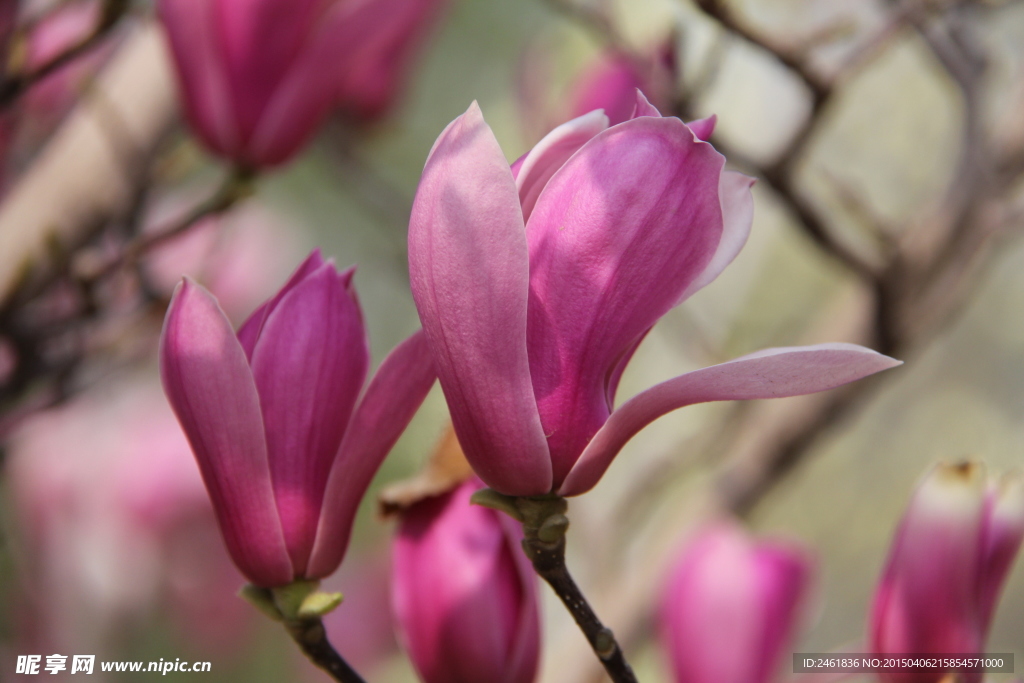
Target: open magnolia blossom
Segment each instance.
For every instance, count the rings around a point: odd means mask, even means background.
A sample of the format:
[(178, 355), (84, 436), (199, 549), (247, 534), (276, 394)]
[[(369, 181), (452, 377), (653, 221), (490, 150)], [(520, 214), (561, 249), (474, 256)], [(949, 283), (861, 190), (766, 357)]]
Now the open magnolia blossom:
[(191, 445), (216, 512), (230, 554), (241, 572), (258, 587), (279, 587), (298, 579), (320, 579), (336, 570), (346, 550), (354, 516), (370, 480), (432, 386), (434, 374), (423, 335), (417, 332), (388, 355), (363, 392), (370, 357), (361, 311), (352, 285), (353, 269), (340, 273), (315, 250), (277, 294), (257, 309), (235, 334), (216, 300), (205, 289), (186, 279), (177, 287), (168, 310), (161, 339), (160, 362), (164, 389)]
[[(880, 655), (924, 653), (969, 655), (982, 653), (1000, 593), (1024, 537), (1024, 480), (1018, 472), (1007, 475), (997, 482), (989, 480), (981, 463), (963, 463), (955, 465), (940, 464), (926, 476), (913, 496), (892, 544), (885, 569), (875, 593), (870, 626), (871, 650)], [(939, 683), (945, 672), (887, 673), (881, 678), (888, 683)], [(981, 673), (966, 673), (965, 681), (981, 681)]]
[(476, 103), (442, 132), (427, 160), (414, 203), (409, 232), (409, 258), (412, 291), (460, 443), (478, 475), (492, 488), (507, 495), (580, 494), (594, 487), (625, 442), (653, 420), (680, 407), (700, 402), (792, 396), (834, 388), (900, 363), (861, 346), (840, 343), (765, 350), (669, 380), (638, 395), (612, 411), (620, 375), (637, 347), (660, 317), (717, 277), (744, 245), (752, 220), (751, 178), (723, 169), (725, 159), (708, 142), (715, 119), (686, 123), (662, 115), (639, 93), (631, 119), (610, 128), (604, 112), (596, 110), (558, 127), (510, 167)]

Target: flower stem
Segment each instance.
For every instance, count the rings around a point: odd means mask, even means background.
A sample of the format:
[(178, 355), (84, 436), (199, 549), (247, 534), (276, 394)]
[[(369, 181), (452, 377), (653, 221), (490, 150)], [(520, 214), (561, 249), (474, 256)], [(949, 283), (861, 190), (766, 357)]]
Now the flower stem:
[(365, 683), (364, 679), (348, 664), (334, 648), (328, 640), (322, 621), (319, 617), (302, 619), (286, 620), (284, 624), (288, 632), (312, 663), (329, 674), (336, 681), (340, 683)]
[(565, 563), (566, 533), (569, 523), (566, 513), (568, 506), (566, 499), (555, 495), (535, 497), (508, 497), (487, 488), (473, 495), (473, 502), (505, 512), (522, 523), (524, 532), (523, 549), (538, 574), (549, 584), (566, 607), (589, 642), (595, 654), (614, 683), (638, 683), (635, 676), (611, 630), (603, 625), (570, 574)]

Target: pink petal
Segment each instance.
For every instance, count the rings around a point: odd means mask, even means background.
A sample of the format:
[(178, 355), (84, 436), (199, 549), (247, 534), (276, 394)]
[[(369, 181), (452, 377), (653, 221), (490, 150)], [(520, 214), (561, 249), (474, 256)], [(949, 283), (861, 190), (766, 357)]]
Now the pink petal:
[(982, 533), (985, 511), (985, 472), (980, 466), (963, 467), (941, 465), (928, 475), (915, 493), (892, 546), (872, 612), (871, 642), (875, 653), (883, 654), (908, 653), (977, 653), (984, 644), (977, 601), (977, 588), (984, 537)]
[(637, 89), (634, 95), (635, 102), (630, 120), (641, 117), (648, 117), (661, 118), (662, 116), (659, 110), (653, 105), (649, 101), (641, 90)]
[(979, 595), (982, 622), (987, 632), (1003, 585), (1024, 538), (1024, 480), (1018, 472), (1004, 477), (994, 489), (989, 492), (989, 508), (987, 516), (984, 557), (980, 580)]
[(837, 387), (886, 369), (898, 366), (901, 362), (860, 346), (842, 343), (832, 343), (809, 346), (767, 349), (717, 365), (687, 373), (657, 385), (637, 395), (617, 409), (590, 442), (559, 490), (562, 495), (579, 495), (594, 487), (617, 453), (636, 433), (659, 417), (684, 406), (711, 401), (777, 398), (813, 393)]
[(714, 255), (702, 273), (688, 286), (679, 299), (680, 303), (715, 279), (735, 258), (745, 244), (749, 234), (753, 218), (753, 200), (750, 189), (756, 180), (737, 172), (723, 171), (719, 183), (719, 194), (723, 216), (723, 230), (721, 239)]
[(213, 6), (219, 31), (218, 40), (221, 59), (227, 70), (229, 82), (243, 139), (248, 143), (252, 138), (272, 97), (286, 79), (295, 61), (302, 53), (315, 29), (324, 5), (323, 0), (223, 0), (216, 2), (204, 0)]
[(511, 171), (493, 135), (475, 103), (442, 134), (426, 164), (413, 207), (409, 231), (409, 256), (411, 287), (461, 445), (476, 472), (490, 486), (509, 495), (537, 495), (551, 490), (551, 466), (534, 396), (526, 347), (526, 316), (528, 289), (528, 256), (519, 201)]
[(602, 111), (594, 110), (557, 127), (547, 135), (525, 156), (515, 172), (524, 221), (528, 221), (539, 196), (550, 179), (566, 162), (572, 155), (597, 134), (608, 128), (608, 119)]
[[(314, 249), (303, 263), (299, 266), (286, 283), (276, 294), (252, 313), (239, 329), (237, 335), (246, 353), (247, 358), (251, 361), (253, 352), (266, 320), (267, 316), (296, 285), (325, 264), (319, 249)], [(350, 278), (355, 269), (345, 273)]]
[(307, 572), (309, 577), (321, 577), (332, 573), (343, 559), (357, 509), (374, 474), (409, 422), (433, 385), (435, 374), (429, 349), (422, 332), (417, 332), (394, 349), (383, 361), (351, 419), (326, 481), (322, 512)]
[(691, 121), (686, 124), (691, 130), (697, 138), (703, 141), (708, 141), (711, 137), (714, 131), (717, 121), (717, 115), (712, 115), (703, 119)]
[(558, 486), (591, 437), (608, 417), (607, 385), (618, 361), (660, 317), (676, 304), (680, 296), (709, 263), (721, 239), (722, 217), (718, 194), (719, 178), (724, 160), (710, 145), (698, 142), (679, 119), (641, 117), (610, 128), (593, 138), (552, 177), (537, 203), (526, 230), (530, 248), (530, 291), (528, 345), (534, 386)]
[(352, 273), (339, 275), (329, 261), (292, 287), (268, 315), (253, 354), (252, 365), (265, 426), (271, 476), (286, 542), (297, 575), (304, 575), (319, 521), (326, 480), (367, 373), (369, 354), (361, 310), (346, 288)]
[(158, 6), (159, 15), (168, 37), (180, 87), (183, 92), (185, 112), (193, 128), (204, 142), (215, 152), (235, 157), (244, 141), (231, 97), (227, 74), (220, 49), (219, 30), (215, 4), (207, 0), (160, 0)]
[(763, 632), (755, 681), (766, 683), (775, 679), (786, 648), (790, 646), (797, 621), (802, 598), (806, 593), (810, 583), (813, 565), (811, 558), (800, 548), (776, 542), (763, 542), (754, 550), (754, 561), (757, 568), (760, 598), (763, 611)]
[(291, 582), (295, 575), (287, 552), (274, 498), (258, 395), (248, 363), (226, 317), (213, 298), (201, 287), (185, 279), (176, 289), (170, 305), (161, 338), (160, 359), (164, 389), (192, 447), (211, 498), (229, 551), (237, 566), (251, 581), (262, 586), (279, 586)]

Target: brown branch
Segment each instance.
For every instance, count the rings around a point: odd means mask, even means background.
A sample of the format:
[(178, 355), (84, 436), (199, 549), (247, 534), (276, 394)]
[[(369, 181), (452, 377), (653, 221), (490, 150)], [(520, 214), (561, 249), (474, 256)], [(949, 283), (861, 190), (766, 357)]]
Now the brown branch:
[(566, 499), (556, 495), (536, 497), (508, 497), (487, 488), (473, 494), (472, 502), (499, 510), (522, 522), (524, 534), (522, 547), (537, 573), (551, 586), (585, 636), (593, 652), (614, 683), (637, 683), (637, 679), (612, 631), (601, 622), (570, 574), (565, 563), (566, 534), (569, 524)]
[(8, 74), (0, 83), (0, 110), (9, 107), (23, 94), (33, 86), (94, 49), (102, 43), (126, 14), (130, 5), (130, 0), (104, 0), (99, 21), (92, 31), (67, 49), (51, 58), (45, 63), (30, 72)]
[(221, 185), (210, 197), (194, 207), (183, 217), (169, 226), (149, 234), (143, 234), (127, 245), (115, 257), (91, 272), (79, 274), (83, 280), (91, 283), (103, 279), (122, 267), (134, 265), (143, 256), (154, 248), (188, 231), (204, 219), (224, 213), (238, 202), (251, 194), (255, 171), (243, 168), (235, 168), (230, 172)]
[[(155, 149), (174, 119), (175, 110), (172, 80), (161, 37), (155, 24), (140, 25), (99, 76), (96, 82), (30, 167), (19, 179), (0, 206), (0, 303), (6, 302), (30, 272), (49, 271), (60, 264), (52, 255), (64, 253), (84, 241), (89, 233), (122, 215), (131, 206), (140, 185), (149, 179), (145, 170)], [(104, 124), (113, 110), (122, 123), (115, 139)]]
[(705, 14), (714, 19), (731, 33), (736, 35), (768, 52), (802, 81), (811, 93), (813, 110), (818, 110), (830, 95), (832, 87), (829, 81), (813, 71), (807, 64), (801, 52), (786, 47), (752, 30), (737, 18), (724, 0), (696, 0), (696, 4)]
[(340, 683), (365, 683), (364, 679), (354, 670), (334, 648), (327, 638), (326, 631), (320, 618), (308, 618), (306, 619), (286, 620), (284, 624), (289, 634), (312, 663), (329, 674), (332, 678)]

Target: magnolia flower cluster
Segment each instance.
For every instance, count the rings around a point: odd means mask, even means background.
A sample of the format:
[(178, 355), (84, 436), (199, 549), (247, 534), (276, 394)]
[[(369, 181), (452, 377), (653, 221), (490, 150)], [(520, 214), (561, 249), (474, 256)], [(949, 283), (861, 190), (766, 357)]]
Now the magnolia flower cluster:
[[(315, 251), (283, 287), (235, 332), (213, 296), (188, 279), (178, 286), (167, 313), (160, 351), (164, 388), (196, 456), (232, 559), (253, 585), (275, 589), (332, 574), (345, 554), (356, 510), (374, 473), (438, 378), (460, 443), (478, 478), (420, 501), (405, 511), (394, 543), (392, 587), (394, 619), (416, 669), (426, 683), (529, 682), (536, 676), (540, 639), (536, 579), (518, 546), (522, 531), (507, 517), (469, 504), (470, 494), (485, 484), (507, 496), (576, 496), (593, 488), (627, 441), (650, 422), (678, 408), (699, 402), (791, 396), (830, 389), (899, 364), (866, 348), (847, 344), (769, 349), (667, 380), (616, 406), (618, 380), (639, 345), (663, 314), (715, 279), (743, 247), (752, 221), (751, 178), (723, 170), (724, 160), (707, 141), (715, 119), (686, 123), (661, 114), (638, 92), (629, 118), (613, 126), (600, 110), (585, 114), (554, 130), (523, 157), (509, 165), (476, 104), (444, 130), (428, 157), (413, 208), (409, 232), (410, 283), (423, 328), (392, 351), (368, 382), (368, 344), (352, 268), (341, 273)], [(920, 488), (897, 537), (872, 615), (872, 647), (877, 651), (981, 651), (1000, 587), (1024, 532), (1024, 496), (1019, 480), (990, 488), (976, 466), (937, 469)], [(807, 552), (791, 544), (755, 541), (730, 522), (709, 527), (682, 553), (663, 594), (661, 630), (677, 682), (769, 683), (792, 636), (813, 568)]]

